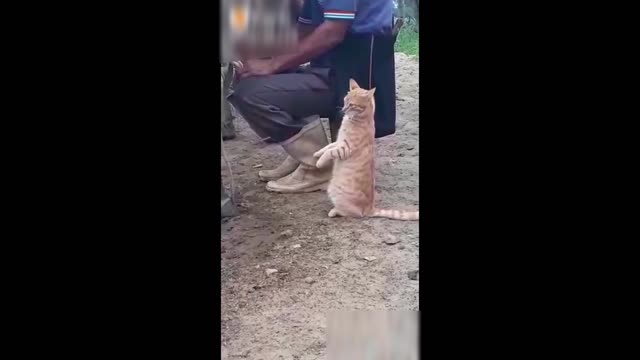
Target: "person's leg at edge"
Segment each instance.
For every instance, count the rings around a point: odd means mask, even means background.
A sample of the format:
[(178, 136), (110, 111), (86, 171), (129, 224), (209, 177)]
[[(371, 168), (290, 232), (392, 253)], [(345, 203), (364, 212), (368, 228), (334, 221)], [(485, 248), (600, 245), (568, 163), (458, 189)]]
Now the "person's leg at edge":
[(235, 118), (231, 110), (231, 106), (226, 99), (229, 93), (234, 74), (234, 69), (232, 65), (224, 63), (221, 67), (222, 87), (222, 96), (223, 96), (221, 105), (222, 107), (222, 136), (223, 140), (228, 140), (236, 138), (236, 133), (234, 123)]

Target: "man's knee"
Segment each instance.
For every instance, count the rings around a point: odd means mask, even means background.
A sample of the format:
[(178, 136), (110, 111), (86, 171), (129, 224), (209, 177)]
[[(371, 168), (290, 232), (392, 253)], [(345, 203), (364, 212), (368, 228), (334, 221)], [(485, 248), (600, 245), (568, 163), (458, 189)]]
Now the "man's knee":
[(252, 78), (248, 78), (239, 81), (235, 84), (233, 93), (239, 97), (246, 98), (252, 98), (257, 92), (264, 91), (264, 86), (263, 81), (257, 81), (260, 79)]
[(248, 79), (244, 79), (236, 83), (232, 92), (227, 99), (235, 108), (241, 111), (245, 108), (258, 106), (262, 104), (261, 98), (256, 95), (265, 91), (264, 84), (254, 78), (250, 78)]

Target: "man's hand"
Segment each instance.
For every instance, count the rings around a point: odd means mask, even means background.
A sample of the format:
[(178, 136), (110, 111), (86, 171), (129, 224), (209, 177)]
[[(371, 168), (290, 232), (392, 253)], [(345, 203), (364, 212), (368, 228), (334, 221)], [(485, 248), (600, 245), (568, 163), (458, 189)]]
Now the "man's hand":
[(238, 76), (242, 79), (252, 76), (261, 76), (270, 75), (275, 73), (275, 68), (271, 59), (251, 59), (253, 60), (240, 61), (234, 62)]

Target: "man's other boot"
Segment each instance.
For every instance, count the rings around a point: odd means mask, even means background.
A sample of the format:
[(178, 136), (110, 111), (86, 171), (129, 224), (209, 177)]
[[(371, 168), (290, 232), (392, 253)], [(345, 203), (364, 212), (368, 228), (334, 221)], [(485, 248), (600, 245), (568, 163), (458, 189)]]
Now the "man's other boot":
[(236, 207), (233, 203), (232, 200), (227, 194), (224, 190), (224, 189), (221, 183), (221, 216), (222, 218), (227, 217), (233, 217), (237, 215), (238, 215), (238, 211)]
[(222, 136), (223, 140), (229, 140), (236, 137), (236, 133), (234, 125), (235, 117), (231, 110), (231, 106), (228, 101), (227, 98), (231, 89), (231, 86), (234, 74), (234, 67), (230, 64), (223, 64), (221, 67), (221, 81), (222, 95), (221, 104), (222, 108), (221, 112), (222, 132)]

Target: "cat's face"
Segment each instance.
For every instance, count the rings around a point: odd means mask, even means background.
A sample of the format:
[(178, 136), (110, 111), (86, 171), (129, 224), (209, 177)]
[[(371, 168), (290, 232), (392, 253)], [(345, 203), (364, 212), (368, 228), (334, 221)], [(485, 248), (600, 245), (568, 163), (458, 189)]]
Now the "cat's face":
[(367, 107), (372, 103), (374, 98), (375, 88), (368, 90), (360, 88), (356, 81), (350, 78), (350, 90), (347, 94), (344, 99), (344, 109), (364, 110)]

